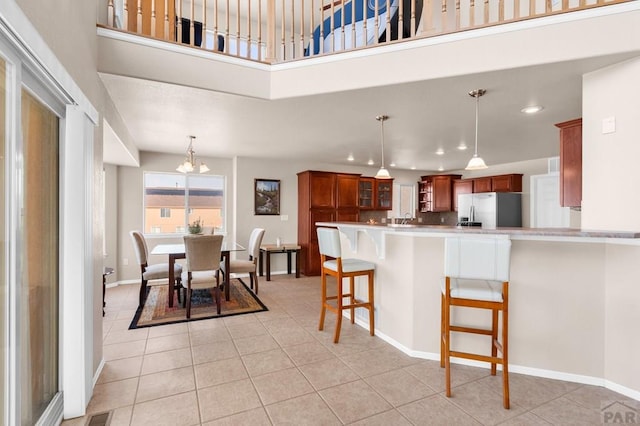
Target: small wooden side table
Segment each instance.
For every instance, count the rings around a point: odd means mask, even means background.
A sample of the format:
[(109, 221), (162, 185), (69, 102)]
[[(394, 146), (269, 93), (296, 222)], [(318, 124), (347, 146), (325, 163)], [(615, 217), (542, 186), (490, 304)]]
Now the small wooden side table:
[(296, 256), (296, 263), (295, 274), (296, 278), (299, 278), (300, 264), (300, 251), (301, 247), (299, 245), (291, 243), (285, 243), (280, 245), (272, 244), (265, 244), (260, 246), (259, 257), (258, 261), (259, 265), (259, 276), (263, 276), (263, 253), (266, 254), (266, 280), (271, 281), (271, 254), (287, 253), (287, 270), (288, 274), (292, 274), (292, 260), (291, 256), (294, 252)]
[(106, 286), (106, 282), (107, 276), (108, 276), (114, 273), (114, 269), (110, 267), (104, 267), (103, 275), (102, 276), (103, 296), (103, 317), (105, 314), (105, 309), (104, 309), (106, 305), (105, 300)]

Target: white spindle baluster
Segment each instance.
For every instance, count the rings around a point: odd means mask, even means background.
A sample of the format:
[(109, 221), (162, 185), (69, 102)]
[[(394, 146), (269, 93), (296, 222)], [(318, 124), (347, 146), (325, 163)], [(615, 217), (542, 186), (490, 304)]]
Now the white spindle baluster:
[(123, 3), (123, 24), (124, 28), (126, 31), (130, 31), (129, 24), (129, 22), (128, 1), (124, 0)]
[(236, 56), (240, 56), (241, 39), (240, 36), (241, 32), (240, 17), (240, 0), (237, 0), (236, 5)]
[(345, 50), (345, 8), (344, 1), (346, 0), (343, 0), (341, 6), (341, 27), (340, 31), (341, 35), (341, 50)]
[(114, 13), (115, 15), (114, 6), (114, 2), (113, 0), (109, 0), (108, 2), (108, 6), (107, 25), (110, 27), (114, 27)]
[(152, 0), (151, 5), (151, 34), (149, 34), (153, 37), (156, 37), (156, 0)]
[(141, 0), (137, 0), (137, 19), (136, 23), (137, 25), (136, 32), (139, 34), (143, 33), (142, 32), (142, 5)]
[(169, 40), (170, 38), (169, 16), (169, 13), (168, 0), (164, 0), (164, 26), (163, 35), (165, 40)]
[(295, 11), (294, 7), (295, 3), (296, 0), (291, 0), (291, 12), (290, 33), (291, 53), (291, 57), (295, 59), (295, 51), (296, 53), (295, 44)]
[(367, 18), (367, 1), (363, 0), (362, 5), (363, 3), (363, 31), (364, 35), (363, 40), (363, 46), (367, 45), (368, 36), (367, 23), (368, 19)]
[(325, 53), (324, 52), (324, 0), (321, 0), (320, 15), (321, 13), (320, 20), (320, 36), (318, 41), (319, 45), (319, 50), (318, 48), (319, 54)]
[(247, 52), (246, 56), (247, 58), (251, 58), (251, 49), (253, 44), (252, 37), (251, 28), (252, 30), (251, 11), (251, 0), (248, 1), (247, 23)]
[(190, 42), (189, 44), (192, 46), (195, 46), (195, 18), (195, 2), (196, 1), (192, 0), (190, 2), (190, 22), (189, 26)]
[(177, 39), (179, 43), (183, 43), (182, 34), (182, 0), (178, 0), (178, 6), (176, 15), (177, 23)]
[(206, 29), (207, 15), (206, 10), (207, 2), (206, 0), (202, 0), (203, 4), (202, 5), (202, 27), (201, 40), (202, 40), (201, 44), (201, 48), (206, 49)]
[[(225, 52), (230, 53), (231, 55), (231, 51), (228, 46), (230, 41), (229, 39), (230, 33), (230, 19), (229, 8), (230, 4), (229, 0), (226, 0), (226, 19), (225, 40)], [(237, 40), (236, 43), (237, 45)]]
[(331, 15), (330, 22), (331, 22), (330, 29), (330, 39), (331, 45), (330, 52), (334, 52), (335, 50), (335, 13), (334, 0), (329, 0), (330, 2), (330, 11)]
[(404, 24), (404, 2), (403, 0), (399, 0), (398, 17), (398, 40), (402, 40), (404, 37), (404, 30), (403, 26)]
[(300, 17), (300, 39), (298, 53), (298, 55), (301, 59), (304, 55), (304, 31), (305, 13), (304, 0), (301, 0)]
[(258, 0), (258, 11), (259, 9), (258, 16), (258, 60), (262, 61), (262, 18), (262, 9), (261, 0)]
[[(391, 35), (391, 17), (390, 4), (390, 0), (386, 0), (386, 21), (385, 36), (385, 40), (386, 42), (390, 41)], [(402, 0), (398, 1), (402, 2)]]
[[(351, 28), (351, 38), (352, 42), (351, 45), (352, 49), (357, 47), (356, 38), (356, 6), (355, 2), (352, 2), (351, 7), (352, 12), (351, 23), (352, 21)], [(366, 15), (365, 17), (362, 19), (366, 19)]]

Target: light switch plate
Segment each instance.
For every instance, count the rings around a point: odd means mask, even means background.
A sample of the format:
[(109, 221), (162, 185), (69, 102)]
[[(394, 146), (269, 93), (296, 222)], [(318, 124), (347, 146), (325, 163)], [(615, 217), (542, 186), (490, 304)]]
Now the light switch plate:
[(605, 118), (602, 121), (602, 134), (606, 134), (613, 133), (616, 131), (616, 123), (615, 118), (616, 117), (613, 116)]
[(288, 219), (288, 215), (281, 215), (280, 218), (281, 216), (281, 221), (288, 221), (289, 217)]

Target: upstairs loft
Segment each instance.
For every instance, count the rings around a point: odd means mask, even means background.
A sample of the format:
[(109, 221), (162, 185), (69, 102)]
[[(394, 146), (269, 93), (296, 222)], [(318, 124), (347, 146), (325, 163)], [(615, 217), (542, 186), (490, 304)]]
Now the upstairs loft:
[(476, 5), (474, 0), (305, 0), (163, 0), (106, 0), (106, 28), (113, 28), (173, 43), (180, 43), (205, 50), (270, 64), (287, 62), (317, 56), (357, 50), (386, 43), (406, 41), (546, 17), (627, 2), (632, 0), (485, 0)]
[(629, 33), (638, 30), (640, 2), (623, 0), (604, 1), (600, 0), (487, 0), (478, 4), (473, 0), (353, 0), (329, 2), (325, 0), (205, 0), (191, 2), (182, 0), (104, 0), (98, 19), (99, 48), (98, 69), (102, 73), (147, 79), (266, 99), (277, 99), (379, 86), (611, 55), (620, 55), (621, 60), (639, 54), (639, 41)]

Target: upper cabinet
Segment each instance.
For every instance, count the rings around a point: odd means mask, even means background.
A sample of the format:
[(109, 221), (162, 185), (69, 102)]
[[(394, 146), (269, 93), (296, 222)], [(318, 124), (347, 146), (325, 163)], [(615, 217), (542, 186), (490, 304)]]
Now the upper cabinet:
[(473, 192), (473, 179), (457, 179), (453, 181), (453, 201), (452, 199), (453, 206), (453, 210), (456, 211), (458, 210), (457, 201), (458, 203), (458, 194), (467, 194)]
[(454, 180), (459, 179), (462, 175), (433, 175), (429, 176), (422, 176), (419, 185), (419, 212), (445, 212), (452, 211), (453, 207), (453, 184)]
[(523, 174), (506, 174), (502, 175), (487, 176), (469, 179), (465, 179), (462, 181), (472, 181), (472, 193), (493, 192), (522, 192), (522, 180)]
[(509, 174), (503, 175), (491, 176), (491, 192), (522, 192), (522, 174)]
[(490, 176), (486, 177), (476, 178), (472, 179), (473, 183), (473, 192), (475, 193), (488, 192), (492, 192), (492, 186), (491, 177)]
[(336, 174), (337, 199), (336, 204), (336, 208), (341, 209), (348, 208), (355, 209), (359, 209), (359, 187), (360, 175), (352, 174), (340, 174)]
[(359, 181), (359, 206), (361, 210), (392, 210), (392, 199), (393, 179), (376, 179), (372, 177), (361, 177)]
[(365, 210), (370, 210), (374, 208), (375, 202), (374, 198), (375, 196), (375, 187), (374, 189), (375, 180), (374, 178), (366, 177), (361, 177), (359, 181), (359, 205), (360, 209)]
[(384, 180), (375, 180), (376, 192), (376, 203), (375, 205), (377, 210), (392, 210), (392, 196), (393, 180), (386, 179)]
[(565, 122), (556, 124), (560, 131), (560, 203), (562, 207), (580, 207), (582, 196), (582, 119), (576, 119)]

